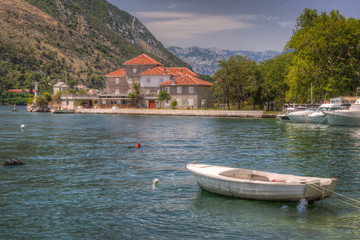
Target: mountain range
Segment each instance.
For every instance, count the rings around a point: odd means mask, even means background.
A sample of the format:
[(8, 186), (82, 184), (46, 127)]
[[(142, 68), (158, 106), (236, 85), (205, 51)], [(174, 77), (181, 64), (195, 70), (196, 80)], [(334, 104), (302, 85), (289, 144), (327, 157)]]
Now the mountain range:
[[(30, 88), (34, 81), (40, 81), (40, 87), (51, 86), (53, 79), (64, 79), (65, 73), (68, 80), (86, 85), (90, 87), (104, 87), (104, 75), (121, 67), (122, 63), (139, 55), (145, 53), (167, 66), (180, 66), (191, 67), (189, 65), (175, 56), (166, 49), (137, 18), (121, 10), (104, 0), (1, 0), (0, 13), (0, 93), (9, 88)], [(49, 83), (41, 84), (49, 79)]]
[(215, 48), (208, 48), (192, 47), (184, 48), (173, 46), (168, 48), (168, 50), (181, 59), (191, 65), (194, 71), (199, 74), (212, 76), (218, 69), (218, 60), (227, 60), (231, 56), (238, 56), (236, 55), (246, 56), (250, 59), (257, 62), (261, 62), (273, 58), (282, 52), (269, 50), (267, 51), (236, 51), (226, 50)]

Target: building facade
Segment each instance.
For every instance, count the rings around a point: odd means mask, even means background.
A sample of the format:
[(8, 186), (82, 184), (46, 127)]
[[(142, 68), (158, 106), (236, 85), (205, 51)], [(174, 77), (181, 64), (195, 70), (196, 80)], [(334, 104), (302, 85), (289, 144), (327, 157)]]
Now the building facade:
[(160, 91), (166, 91), (172, 98), (169, 103), (165, 103), (165, 107), (168, 107), (173, 100), (176, 100), (177, 104), (177, 108), (186, 109), (197, 109), (212, 108), (214, 105), (212, 88), (213, 84), (198, 78), (190, 75), (186, 75), (176, 78), (175, 77), (171, 80), (160, 84)]
[[(62, 107), (71, 109), (76, 107), (75, 101), (82, 102), (86, 106), (100, 108), (127, 108), (131, 107), (152, 108), (167, 107), (162, 105), (158, 100), (158, 96), (161, 88), (168, 89), (170, 94), (178, 103), (178, 108), (185, 108), (195, 109), (213, 106), (213, 96), (210, 88), (212, 84), (198, 78), (198, 74), (184, 67), (166, 67), (161, 63), (144, 54), (143, 54), (123, 63), (123, 68), (105, 75), (106, 81), (106, 93), (98, 94), (94, 96), (65, 95), (61, 97), (62, 101)], [(140, 103), (136, 104), (133, 100), (129, 98), (129, 93), (134, 92), (134, 84), (139, 84), (140, 88), (138, 99)], [(54, 85), (54, 92), (59, 91), (62, 86)], [(166, 83), (175, 81), (175, 86)]]
[[(133, 84), (136, 83), (140, 85), (140, 100), (139, 104), (141, 108), (152, 108), (161, 107), (161, 103), (157, 100), (161, 84), (169, 81), (175, 78), (179, 78), (187, 76), (196, 78), (196, 80), (191, 80), (194, 84), (194, 93), (192, 93), (194, 104), (189, 108), (201, 108), (201, 102), (199, 106), (198, 102), (200, 98), (207, 107), (213, 106), (212, 93), (208, 87), (212, 85), (212, 84), (197, 78), (198, 74), (184, 67), (164, 67), (164, 65), (148, 56), (143, 54), (128, 61), (123, 64), (124, 68), (118, 70), (105, 75), (106, 79), (106, 94), (101, 95), (100, 104), (104, 107), (109, 107), (115, 105), (120, 108), (129, 107), (134, 107), (134, 103), (128, 97), (129, 93), (133, 92)], [(188, 108), (188, 105), (177, 104), (179, 108)], [(200, 87), (196, 82), (202, 81)], [(177, 96), (181, 103), (180, 95)], [(188, 94), (182, 98), (189, 97)], [(201, 97), (197, 95), (201, 93)], [(188, 87), (187, 85), (184, 89)]]

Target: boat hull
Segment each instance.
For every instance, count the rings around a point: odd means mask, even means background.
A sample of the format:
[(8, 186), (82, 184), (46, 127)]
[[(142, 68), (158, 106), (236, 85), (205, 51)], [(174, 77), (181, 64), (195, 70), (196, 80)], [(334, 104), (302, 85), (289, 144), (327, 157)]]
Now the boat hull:
[(75, 110), (65, 109), (55, 109), (57, 110), (53, 110), (52, 113), (55, 114), (74, 114), (75, 112)]
[(315, 111), (311, 111), (307, 110), (308, 111), (302, 111), (294, 112), (289, 114), (288, 117), (289, 118), (291, 122), (296, 123), (306, 123), (307, 121), (308, 114), (309, 115), (311, 114)]
[[(321, 182), (316, 180), (319, 178), (311, 178), (311, 184), (300, 183), (292, 182), (294, 183), (281, 182), (275, 182), (259, 180), (254, 180), (234, 179), (230, 177), (219, 176), (218, 174), (208, 174), (210, 171), (202, 171), (202, 169), (207, 169), (203, 166), (209, 166), (209, 168), (221, 168), (221, 172), (236, 171), (236, 169), (209, 165), (197, 164), (188, 164), (187, 169), (191, 171), (201, 189), (205, 190), (209, 192), (227, 196), (248, 199), (271, 201), (290, 202), (297, 202), (301, 199), (306, 199), (311, 202), (323, 199), (331, 195), (335, 188), (337, 181), (336, 179), (332, 179), (330, 186), (321, 186)], [(282, 174), (275, 174), (271, 175), (278, 178)], [(265, 172), (253, 171), (258, 175)], [(282, 175), (285, 176), (292, 176), (290, 175)]]
[(328, 112), (327, 115), (327, 120), (329, 124), (329, 125), (338, 126), (360, 126), (360, 110), (359, 112), (355, 112), (347, 110), (342, 110), (344, 111), (340, 111)]

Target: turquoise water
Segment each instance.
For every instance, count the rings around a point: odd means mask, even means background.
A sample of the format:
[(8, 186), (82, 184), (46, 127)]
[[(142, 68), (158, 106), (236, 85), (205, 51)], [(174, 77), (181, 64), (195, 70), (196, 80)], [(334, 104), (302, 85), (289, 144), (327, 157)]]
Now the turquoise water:
[[(360, 238), (360, 209), (341, 203), (343, 198), (337, 195), (308, 207), (304, 213), (297, 212), (296, 204), (253, 201), (224, 197), (201, 191), (192, 176), (183, 168), (189, 162), (205, 163), (309, 176), (329, 177), (340, 176), (336, 192), (360, 201), (360, 128), (281, 123), (271, 119), (253, 119), (143, 116), (59, 114), (41, 113), (27, 113), (23, 107), (17, 112), (11, 112), (11, 107), (0, 106), (0, 160), (2, 164), (7, 159), (16, 158), (26, 162), (25, 166), (7, 167), (0, 166), (0, 239), (356, 239)], [(155, 177), (161, 180), (155, 189), (151, 182)], [(128, 148), (138, 142), (142, 144), (142, 148)], [(25, 131), (19, 128), (25, 123)]]

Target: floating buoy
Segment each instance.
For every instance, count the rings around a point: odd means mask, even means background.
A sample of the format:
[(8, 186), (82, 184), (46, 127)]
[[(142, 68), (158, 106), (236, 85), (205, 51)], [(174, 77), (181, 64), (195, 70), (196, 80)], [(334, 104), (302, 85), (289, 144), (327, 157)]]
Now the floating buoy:
[(140, 143), (137, 143), (135, 146), (135, 148), (140, 148), (141, 147)]
[(156, 178), (155, 177), (152, 181), (152, 186), (155, 187), (158, 185), (159, 180)]
[(21, 126), (21, 129), (25, 129), (25, 125), (23, 123)]

